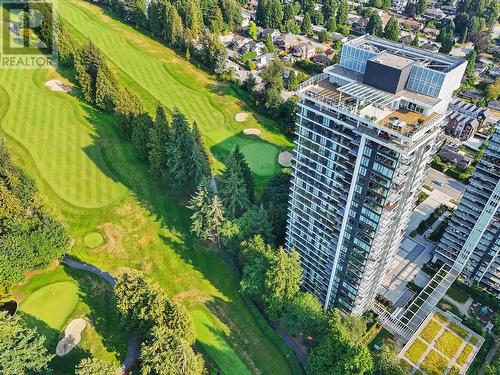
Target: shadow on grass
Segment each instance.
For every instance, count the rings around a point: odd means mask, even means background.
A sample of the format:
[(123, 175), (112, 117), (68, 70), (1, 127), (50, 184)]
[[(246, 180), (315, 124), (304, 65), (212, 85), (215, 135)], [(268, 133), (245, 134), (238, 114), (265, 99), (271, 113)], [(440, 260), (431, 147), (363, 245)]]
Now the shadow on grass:
[[(57, 345), (62, 333), (50, 327), (44, 322), (29, 314), (19, 311), (18, 313), (21, 317), (23, 322), (27, 327), (36, 329), (38, 333), (46, 338), (45, 345), (49, 354), (54, 355)], [(75, 366), (83, 359), (92, 356), (89, 352), (77, 346), (68, 354), (62, 357), (55, 355), (49, 365), (54, 372), (54, 374), (63, 374), (65, 375), (74, 373)]]
[(74, 269), (66, 265), (62, 265), (66, 273), (72, 277), (78, 284), (79, 290), (79, 299), (90, 307), (90, 312), (85, 315), (102, 339), (103, 344), (108, 351), (118, 353), (120, 361), (125, 358), (127, 351), (127, 338), (126, 331), (123, 330), (118, 323), (120, 319), (119, 315), (114, 307), (115, 303), (114, 290), (108, 283), (89, 272), (80, 270)]

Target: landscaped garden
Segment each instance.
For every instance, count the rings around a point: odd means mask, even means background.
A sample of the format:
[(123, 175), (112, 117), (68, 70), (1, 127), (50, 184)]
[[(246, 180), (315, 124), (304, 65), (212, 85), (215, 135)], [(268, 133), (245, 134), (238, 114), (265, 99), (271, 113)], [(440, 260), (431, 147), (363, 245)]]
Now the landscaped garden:
[[(51, 91), (44, 83), (53, 80), (65, 81), (72, 76), (66, 71), (9, 70), (0, 72), (0, 110), (2, 135), (6, 137), (18, 164), (33, 178), (74, 241), (71, 250), (72, 255), (112, 273), (133, 268), (141, 269), (159, 283), (170, 296), (181, 302), (191, 310), (204, 313), (192, 313), (195, 319), (203, 319), (204, 328), (197, 332), (201, 350), (208, 354), (225, 374), (243, 366), (249, 371), (267, 374), (286, 374), (292, 371), (284, 356), (266, 335), (276, 335), (271, 329), (264, 334), (238, 292), (239, 286), (237, 276), (215, 251), (208, 250), (194, 239), (189, 230), (189, 212), (154, 178), (145, 165), (136, 159), (130, 146), (118, 136), (115, 119), (91, 108), (71, 93)], [(205, 74), (176, 56), (173, 52), (132, 29), (104, 15), (100, 8), (81, 2), (81, 9), (74, 3), (71, 14), (79, 19), (78, 29), (99, 43), (103, 40), (93, 34), (107, 34), (106, 39), (114, 42), (101, 47), (114, 64), (119, 60), (127, 70), (114, 66), (120, 78), (152, 107), (158, 99), (172, 108), (176, 104), (193, 120), (197, 120), (215, 157), (221, 162), (233, 146), (262, 145), (265, 153), (275, 160), (253, 161), (257, 182), (262, 184), (277, 168), (277, 155), (280, 147), (292, 145), (287, 139), (276, 131), (273, 122), (251, 113), (244, 123), (234, 121), (234, 114), (247, 110), (230, 86), (220, 85)], [(37, 292), (26, 290), (25, 294), (51, 295), (55, 287), (64, 291), (65, 300), (70, 301), (72, 287), (65, 282)], [(261, 137), (247, 137), (240, 131), (249, 126), (263, 129)], [(247, 150), (249, 159), (259, 157), (259, 148), (251, 147)], [(112, 326), (103, 328), (102, 335), (112, 334), (118, 325), (115, 319)], [(96, 356), (107, 360), (105, 351), (95, 350)], [(66, 310), (60, 309), (56, 320), (62, 321)], [(53, 325), (47, 332), (60, 329), (57, 322), (48, 322)], [(55, 363), (56, 373), (68, 373)], [(85, 332), (81, 347), (85, 346), (89, 332)], [(70, 13), (61, 5), (63, 16)], [(31, 304), (28, 299), (26, 309), (32, 309)]]
[(414, 335), (400, 353), (399, 357), (405, 360), (417, 370), (430, 375), (437, 375), (444, 374), (448, 368), (450, 374), (457, 374), (461, 371), (466, 371), (472, 360), (479, 350), (484, 339), (458, 322), (453, 321), (439, 312), (435, 312), (430, 315), (419, 330)]

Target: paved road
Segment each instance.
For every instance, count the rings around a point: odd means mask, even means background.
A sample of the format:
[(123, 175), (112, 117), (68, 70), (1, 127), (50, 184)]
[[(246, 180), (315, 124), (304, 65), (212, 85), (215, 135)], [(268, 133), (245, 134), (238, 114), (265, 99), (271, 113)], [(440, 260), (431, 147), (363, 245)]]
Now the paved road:
[[(127, 353), (122, 365), (122, 369), (124, 373), (128, 373), (137, 364), (140, 354), (140, 338), (136, 332), (130, 332), (127, 337), (127, 342), (128, 346)], [(62, 259), (62, 263), (68, 265), (69, 267), (90, 272), (100, 277), (113, 287), (117, 284), (113, 276), (106, 272), (96, 267), (89, 264), (77, 261), (67, 256)]]
[[(424, 184), (425, 184), (448, 195), (452, 198), (458, 200), (460, 199), (465, 189), (465, 184), (459, 181), (448, 176), (443, 173), (432, 168), (429, 168), (427, 175), (425, 179)], [(436, 180), (441, 182), (443, 186), (439, 186), (432, 182)]]

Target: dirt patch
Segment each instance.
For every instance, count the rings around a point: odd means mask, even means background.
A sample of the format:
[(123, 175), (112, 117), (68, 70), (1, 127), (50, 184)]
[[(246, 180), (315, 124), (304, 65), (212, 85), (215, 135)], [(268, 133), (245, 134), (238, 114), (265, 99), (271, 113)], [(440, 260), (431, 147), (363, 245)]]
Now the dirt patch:
[(237, 122), (243, 122), (247, 120), (249, 116), (250, 115), (246, 112), (241, 112), (237, 114), (236, 114), (235, 118)]
[(118, 257), (124, 257), (127, 255), (125, 250), (123, 246), (123, 232), (122, 228), (112, 223), (103, 223), (99, 228), (103, 234), (107, 242), (98, 249), (102, 249), (110, 255)]
[(66, 84), (59, 80), (50, 80), (45, 83), (45, 86), (51, 90), (51, 91), (60, 92), (65, 92), (67, 93), (72, 92), (72, 87)]
[(283, 166), (284, 167), (290, 167), (291, 165), (291, 161), (293, 157), (293, 154), (287, 151), (284, 151), (280, 153), (279, 156), (278, 161), (279, 159), (279, 164)]
[(260, 136), (262, 132), (260, 129), (254, 128), (246, 128), (248, 129), (244, 129), (243, 132), (246, 135), (253, 135)]
[(86, 327), (87, 323), (84, 319), (79, 318), (71, 321), (65, 329), (63, 338), (58, 342), (56, 349), (56, 354), (59, 356), (63, 356), (67, 354), (76, 346), (80, 343), (81, 339), (81, 334)]

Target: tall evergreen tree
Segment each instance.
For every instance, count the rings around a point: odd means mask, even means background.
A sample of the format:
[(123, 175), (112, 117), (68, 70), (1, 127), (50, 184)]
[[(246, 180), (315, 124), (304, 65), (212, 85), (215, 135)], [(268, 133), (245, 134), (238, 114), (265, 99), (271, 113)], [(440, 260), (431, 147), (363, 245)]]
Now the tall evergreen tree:
[(176, 110), (172, 118), (171, 139), (168, 150), (169, 156), (169, 171), (170, 175), (173, 179), (176, 186), (182, 188), (186, 188), (192, 173), (190, 173), (190, 165), (186, 161), (191, 160), (191, 151), (194, 143), (192, 135), (190, 131), (188, 121), (184, 114)]
[(204, 232), (204, 237), (209, 240), (217, 244), (220, 249), (221, 245), (221, 233), (225, 220), (224, 210), (221, 199), (216, 195), (212, 199), (207, 215), (206, 228)]
[(302, 23), (301, 28), (302, 33), (306, 35), (311, 36), (313, 33), (312, 22), (309, 13), (306, 13), (304, 16)]
[(322, 8), (323, 16), (324, 14), (324, 19), (327, 20), (332, 17), (335, 17), (337, 8), (337, 2), (334, 0), (323, 0)]
[(83, 358), (80, 362), (75, 369), (75, 375), (107, 375), (114, 374), (118, 373), (118, 369), (112, 363), (96, 358)]
[(367, 32), (368, 33), (372, 35), (381, 37), (383, 34), (383, 26), (382, 21), (378, 13), (374, 12), (370, 15), (366, 30)]
[(168, 165), (169, 155), (167, 150), (170, 142), (169, 123), (164, 107), (160, 104), (157, 104), (156, 117), (152, 127), (149, 131), (148, 146), (148, 150), (149, 164), (152, 170), (157, 174), (163, 177), (168, 170)]
[(385, 27), (384, 32), (384, 37), (389, 40), (396, 41), (398, 41), (400, 32), (399, 31), (399, 24), (397, 20), (393, 15), (389, 20)]
[(148, 158), (148, 144), (150, 132), (152, 128), (152, 122), (151, 118), (148, 113), (145, 112), (135, 117), (132, 128), (131, 144), (137, 157), (145, 162)]
[(240, 229), (240, 234), (243, 239), (249, 239), (257, 235), (261, 235), (266, 242), (272, 242), (274, 237), (272, 232), (273, 228), (268, 216), (267, 212), (262, 205), (258, 206), (254, 206), (249, 208), (236, 222)]
[(253, 178), (251, 170), (246, 159), (244, 155), (240, 150), (238, 143), (233, 150), (232, 154), (236, 163), (241, 171), (241, 175), (245, 183), (248, 194), (249, 201), (253, 203), (255, 198)]
[(209, 182), (207, 180), (203, 180), (198, 186), (196, 191), (192, 197), (189, 203), (188, 208), (194, 212), (191, 216), (191, 231), (199, 238), (204, 238), (204, 234), (207, 226), (207, 219), (209, 211), (211, 204), (211, 198)]
[(179, 47), (182, 43), (183, 37), (183, 26), (181, 17), (175, 7), (169, 3), (167, 3), (166, 8), (166, 14), (164, 28), (164, 38), (168, 45), (175, 46)]
[(201, 182), (202, 180), (211, 176), (211, 171), (210, 154), (204, 143), (201, 133), (196, 122), (194, 122), (192, 127), (192, 131), (193, 145), (190, 160), (192, 168), (192, 174), (194, 186)]
[(343, 26), (347, 25), (349, 7), (348, 6), (347, 0), (341, 0), (339, 4), (339, 5), (336, 16), (337, 27), (339, 28)]
[(236, 160), (233, 153), (228, 158), (226, 162), (226, 168), (223, 173), (220, 180), (220, 192), (222, 200), (224, 204), (225, 210), (229, 217), (234, 218), (238, 217), (242, 214), (244, 210), (248, 208), (250, 201), (248, 197), (248, 192), (246, 183), (240, 166)]

